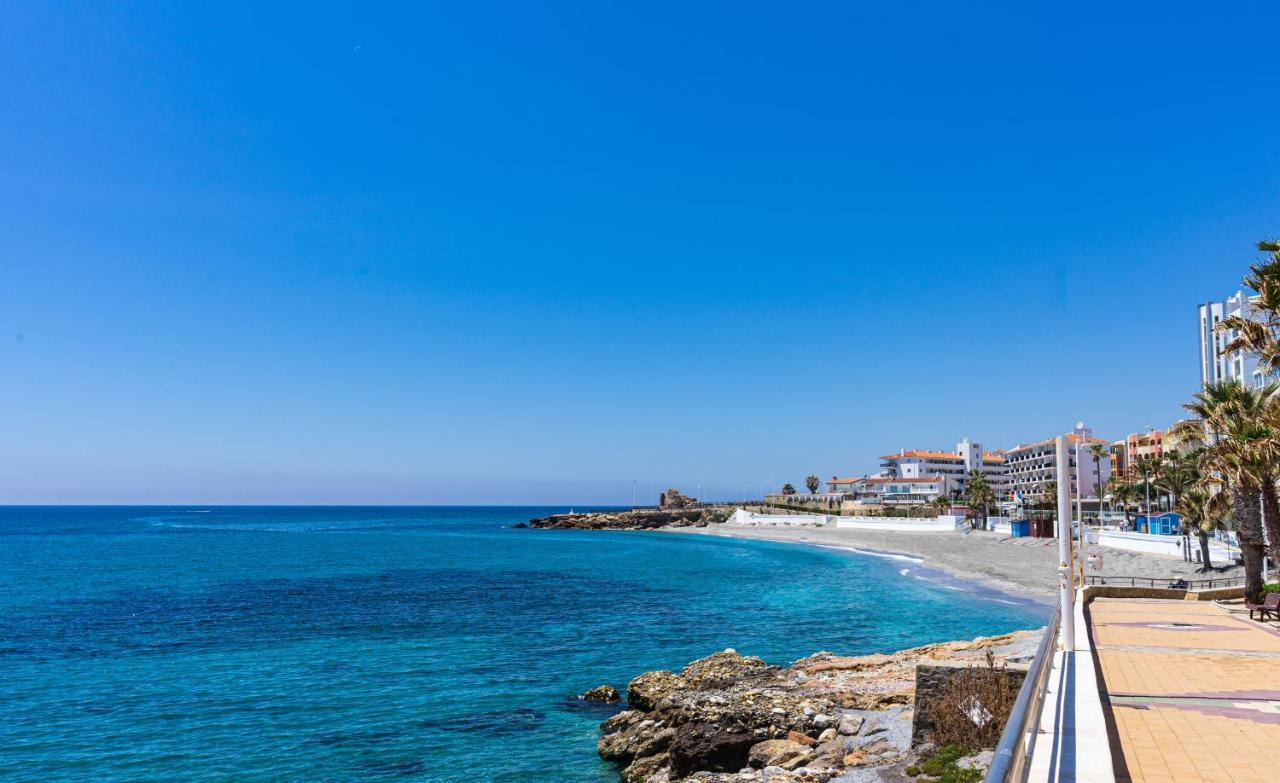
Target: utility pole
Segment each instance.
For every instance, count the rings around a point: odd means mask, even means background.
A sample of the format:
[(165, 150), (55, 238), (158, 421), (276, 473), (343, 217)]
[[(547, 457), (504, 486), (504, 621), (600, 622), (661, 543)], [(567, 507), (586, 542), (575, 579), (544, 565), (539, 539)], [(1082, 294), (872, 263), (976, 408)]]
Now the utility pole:
[(1060, 637), (1063, 651), (1070, 652), (1075, 650), (1074, 627), (1074, 588), (1072, 546), (1072, 525), (1071, 521), (1069, 453), (1066, 436), (1058, 436), (1055, 440), (1056, 454), (1058, 529), (1059, 557)]

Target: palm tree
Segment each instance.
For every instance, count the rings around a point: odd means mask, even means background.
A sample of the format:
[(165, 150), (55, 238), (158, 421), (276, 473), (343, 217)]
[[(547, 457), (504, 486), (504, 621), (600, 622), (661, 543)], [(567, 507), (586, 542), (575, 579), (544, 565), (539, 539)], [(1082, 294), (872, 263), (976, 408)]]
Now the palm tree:
[[(1194, 452), (1184, 454), (1180, 452), (1173, 452), (1166, 456), (1164, 467), (1159, 480), (1159, 487), (1172, 497), (1172, 505), (1176, 510), (1184, 493), (1196, 485), (1200, 478), (1198, 463), (1199, 455)], [(1184, 557), (1190, 561), (1190, 530), (1183, 525), (1184, 549)]]
[(1236, 336), (1224, 346), (1223, 351), (1229, 353), (1242, 350), (1257, 355), (1264, 371), (1270, 373), (1280, 371), (1280, 241), (1262, 241), (1257, 244), (1257, 250), (1270, 254), (1266, 263), (1250, 265), (1250, 272), (1242, 282), (1256, 293), (1250, 300), (1251, 317), (1231, 316), (1226, 318), (1216, 327), (1217, 331), (1226, 333), (1237, 332)]
[(939, 495), (931, 500), (930, 504), (939, 516), (941, 516), (949, 510), (952, 504), (951, 500), (945, 495)]
[(981, 508), (981, 529), (986, 530), (990, 505), (996, 501), (996, 497), (982, 471), (975, 469), (970, 471), (967, 481), (967, 497), (970, 507), (976, 509)]
[(806, 487), (808, 488), (810, 494), (816, 494), (820, 484), (820, 479), (815, 475), (809, 475), (805, 480)]
[(1052, 509), (1056, 507), (1058, 488), (1058, 483), (1055, 479), (1044, 482), (1041, 500), (1041, 504), (1047, 508)]
[(1096, 480), (1094, 493), (1098, 500), (1098, 518), (1100, 523), (1102, 518), (1102, 500), (1103, 486), (1101, 474), (1101, 459), (1109, 454), (1109, 452), (1105, 444), (1098, 443), (1090, 444), (1089, 452), (1093, 459), (1095, 466), (1095, 474)]
[(1137, 458), (1134, 465), (1135, 469), (1142, 478), (1145, 491), (1146, 507), (1145, 511), (1149, 521), (1151, 513), (1150, 494), (1150, 489), (1158, 480), (1163, 467), (1162, 461), (1159, 457), (1151, 456)]
[[(1200, 456), (1200, 470), (1207, 475), (1215, 475), (1224, 482), (1238, 528), (1239, 541), (1245, 569), (1245, 595), (1251, 601), (1260, 601), (1264, 552), (1262, 510), (1265, 506), (1269, 523), (1273, 514), (1280, 514), (1280, 504), (1276, 504), (1275, 467), (1277, 430), (1266, 422), (1277, 418), (1277, 388), (1274, 384), (1261, 388), (1250, 388), (1233, 379), (1205, 386), (1185, 407), (1196, 418), (1175, 425), (1176, 434), (1208, 433), (1209, 444)], [(1272, 540), (1272, 557), (1280, 556), (1280, 541)]]
[(1181, 494), (1175, 504), (1175, 508), (1183, 517), (1185, 523), (1183, 529), (1187, 531), (1194, 525), (1198, 537), (1202, 561), (1201, 573), (1212, 571), (1209, 547), (1209, 534), (1221, 526), (1221, 520), (1226, 509), (1226, 493), (1212, 487), (1198, 484)]
[(1132, 505), (1139, 495), (1138, 488), (1128, 477), (1120, 475), (1114, 475), (1108, 480), (1107, 491), (1112, 496), (1112, 505), (1119, 504), (1124, 512), (1126, 530), (1132, 526), (1132, 522), (1130, 514)]

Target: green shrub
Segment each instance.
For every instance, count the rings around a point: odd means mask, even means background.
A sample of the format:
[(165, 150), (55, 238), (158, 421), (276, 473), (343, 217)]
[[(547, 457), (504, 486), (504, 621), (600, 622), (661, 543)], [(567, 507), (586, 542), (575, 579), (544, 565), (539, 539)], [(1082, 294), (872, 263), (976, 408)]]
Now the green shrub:
[(1263, 593), (1280, 593), (1280, 584), (1268, 584), (1263, 586)]
[(975, 768), (963, 768), (958, 765), (958, 760), (973, 754), (973, 750), (963, 745), (947, 745), (939, 748), (931, 755), (921, 760), (918, 764), (908, 767), (903, 771), (908, 775), (914, 777), (922, 775), (936, 783), (980, 783), (984, 778), (983, 770)]

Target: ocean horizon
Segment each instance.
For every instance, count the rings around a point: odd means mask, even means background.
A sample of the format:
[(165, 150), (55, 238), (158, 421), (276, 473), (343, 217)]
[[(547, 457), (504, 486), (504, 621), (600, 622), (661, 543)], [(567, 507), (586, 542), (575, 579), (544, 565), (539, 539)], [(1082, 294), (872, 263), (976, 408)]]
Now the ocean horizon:
[(620, 708), (579, 701), (576, 694), (603, 683), (619, 687), (646, 670), (674, 668), (727, 647), (782, 665), (821, 650), (856, 655), (1037, 627), (1047, 621), (1048, 606), (943, 577), (918, 563), (823, 547), (638, 532), (533, 530), (513, 526), (569, 506), (208, 506), (6, 506), (0, 512), (0, 648), (9, 697), (0, 705), (0, 778), (16, 781), (275, 781), (616, 781), (618, 770), (593, 752), (598, 724)]

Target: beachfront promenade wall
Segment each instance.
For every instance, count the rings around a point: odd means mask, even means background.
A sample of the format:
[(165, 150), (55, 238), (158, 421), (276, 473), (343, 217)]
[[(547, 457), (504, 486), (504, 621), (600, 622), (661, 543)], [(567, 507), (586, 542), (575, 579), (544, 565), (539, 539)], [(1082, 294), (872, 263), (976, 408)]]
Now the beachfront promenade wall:
[[(1144, 553), (1164, 555), (1181, 558), (1183, 551), (1183, 540), (1181, 536), (1169, 535), (1156, 535), (1126, 531), (1104, 530), (1097, 531), (1097, 543), (1101, 546)], [(1235, 556), (1214, 540), (1210, 545), (1210, 556), (1212, 560), (1221, 563), (1230, 562)], [(1199, 553), (1199, 542), (1192, 542), (1193, 555)]]
[(727, 520), (726, 524), (753, 527), (814, 527), (827, 526), (832, 517), (826, 515), (794, 513), (780, 514), (760, 514), (749, 512), (743, 509), (737, 509), (731, 517)]
[(905, 532), (953, 532), (965, 523), (965, 518), (961, 516), (947, 515), (925, 518), (864, 516), (839, 516), (797, 513), (775, 514), (757, 514), (738, 508), (725, 524), (749, 527), (826, 527), (833, 526), (840, 529)]
[(941, 515), (936, 517), (924, 518), (900, 517), (846, 516), (835, 517), (835, 526), (840, 529), (858, 529), (876, 531), (914, 532), (943, 532), (956, 531), (964, 522), (966, 517), (954, 515)]

